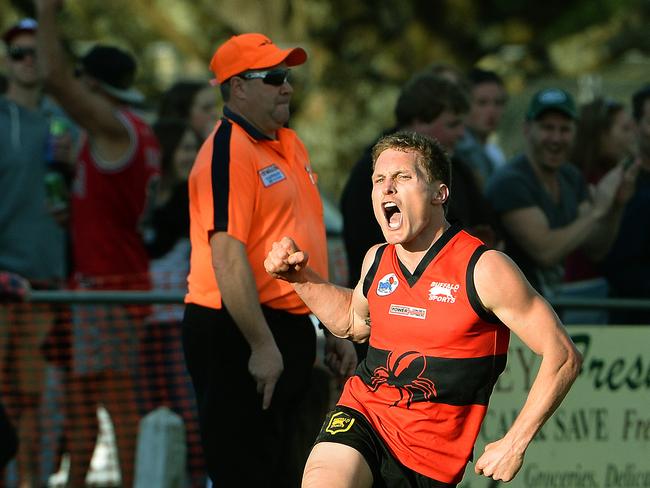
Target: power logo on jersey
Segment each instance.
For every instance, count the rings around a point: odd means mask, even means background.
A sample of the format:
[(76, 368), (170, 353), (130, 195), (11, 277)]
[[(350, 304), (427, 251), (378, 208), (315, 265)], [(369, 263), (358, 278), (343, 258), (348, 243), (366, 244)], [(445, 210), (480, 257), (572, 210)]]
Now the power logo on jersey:
[(455, 303), (456, 299), (456, 294), (460, 288), (460, 284), (454, 284), (442, 282), (435, 282), (431, 282), (429, 293), (429, 300), (444, 303)]
[(426, 309), (396, 304), (391, 304), (390, 308), (388, 313), (392, 315), (396, 315), (414, 318), (425, 320), (426, 318), (427, 311)]
[(378, 283), (377, 290), (377, 295), (381, 296), (385, 296), (390, 294), (394, 292), (397, 288), (399, 284), (399, 281), (394, 273), (386, 274)]

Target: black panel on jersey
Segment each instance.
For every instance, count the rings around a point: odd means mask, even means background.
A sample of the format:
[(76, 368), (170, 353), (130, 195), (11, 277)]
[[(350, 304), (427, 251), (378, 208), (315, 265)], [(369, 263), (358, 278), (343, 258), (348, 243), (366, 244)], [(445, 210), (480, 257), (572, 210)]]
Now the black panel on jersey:
[(413, 287), (417, 282), (428, 266), (441, 250), (456, 234), (462, 230), (461, 224), (455, 223), (447, 229), (439, 239), (432, 245), (418, 265), (413, 274), (406, 268), (398, 258), (400, 269), (410, 287)]
[(226, 231), (228, 227), (229, 178), (230, 168), (230, 145), (232, 130), (232, 123), (225, 118), (221, 118), (221, 124), (215, 134), (213, 139), (211, 171), (214, 218), (214, 231)]
[(475, 266), (478, 260), (483, 253), (488, 250), (488, 246), (482, 245), (475, 250), (470, 259), (467, 268), (466, 275), (467, 293), (470, 304), (477, 315), (483, 320), (489, 323), (500, 323), (500, 319), (490, 312), (486, 310), (480, 300), (476, 291), (474, 280), (474, 272)]
[(388, 244), (383, 244), (377, 249), (373, 263), (368, 271), (364, 280), (363, 291), (363, 295), (367, 298), (369, 290), (371, 286), (377, 271), (382, 256)]
[[(382, 385), (392, 386), (398, 389), (402, 397), (396, 404), (407, 407), (412, 403), (425, 401), (459, 406), (475, 404), (487, 405), (495, 383), (498, 377), (506, 366), (506, 354), (472, 358), (444, 358), (425, 356), (416, 351), (408, 351), (395, 358), (388, 350), (378, 349), (370, 346), (365, 361), (360, 364), (356, 373), (368, 387), (374, 390)], [(395, 371), (400, 371), (396, 376)]]

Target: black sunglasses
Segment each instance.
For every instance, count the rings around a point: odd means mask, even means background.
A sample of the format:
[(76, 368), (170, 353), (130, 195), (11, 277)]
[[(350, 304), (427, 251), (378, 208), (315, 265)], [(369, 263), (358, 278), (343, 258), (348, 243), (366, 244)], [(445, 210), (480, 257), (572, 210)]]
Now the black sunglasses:
[(275, 69), (263, 71), (248, 72), (236, 75), (246, 80), (257, 79), (262, 79), (263, 83), (275, 86), (280, 86), (289, 80), (290, 69), (282, 68)]
[(10, 58), (14, 61), (20, 61), (24, 60), (27, 56), (31, 56), (34, 60), (36, 57), (36, 49), (31, 47), (17, 46), (13, 46), (9, 48), (8, 54)]

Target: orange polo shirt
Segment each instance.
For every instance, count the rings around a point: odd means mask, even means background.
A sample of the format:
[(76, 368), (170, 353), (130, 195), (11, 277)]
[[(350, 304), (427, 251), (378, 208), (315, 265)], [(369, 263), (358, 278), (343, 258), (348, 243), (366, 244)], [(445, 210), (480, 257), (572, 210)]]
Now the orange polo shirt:
[(327, 249), (322, 204), (306, 149), (293, 130), (284, 127), (277, 132), (277, 140), (272, 140), (262, 134), (239, 116), (226, 108), (224, 115), (199, 151), (189, 178), (191, 261), (185, 302), (218, 309), (222, 308), (221, 293), (213, 270), (209, 237), (214, 232), (224, 231), (244, 244), (255, 279), (261, 304), (292, 313), (310, 313), (289, 283), (269, 277), (264, 268), (263, 262), (273, 243), (285, 236), (292, 237), (299, 247), (309, 253), (309, 265), (323, 277), (327, 277)]

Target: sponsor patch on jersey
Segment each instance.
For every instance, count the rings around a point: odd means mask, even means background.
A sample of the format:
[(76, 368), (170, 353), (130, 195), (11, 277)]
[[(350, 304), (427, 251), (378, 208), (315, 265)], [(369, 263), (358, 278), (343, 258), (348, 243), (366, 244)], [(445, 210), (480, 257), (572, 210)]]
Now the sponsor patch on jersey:
[(437, 282), (433, 281), (435, 282), (431, 282), (429, 293), (429, 300), (444, 303), (455, 303), (456, 299), (456, 294), (460, 288), (460, 284), (455, 284), (443, 282)]
[(381, 296), (385, 296), (390, 294), (394, 292), (397, 288), (399, 284), (397, 277), (394, 273), (390, 273), (381, 278), (378, 284), (377, 289), (377, 295)]
[(338, 412), (333, 414), (325, 430), (332, 435), (336, 435), (337, 433), (346, 432), (351, 428), (355, 421), (350, 415), (344, 412)]
[(391, 304), (389, 310), (389, 314), (408, 317), (420, 319), (425, 320), (427, 311), (426, 309), (396, 304)]
[(258, 171), (263, 184), (266, 188), (281, 181), (286, 179), (286, 177), (282, 171), (274, 164), (265, 167)]

